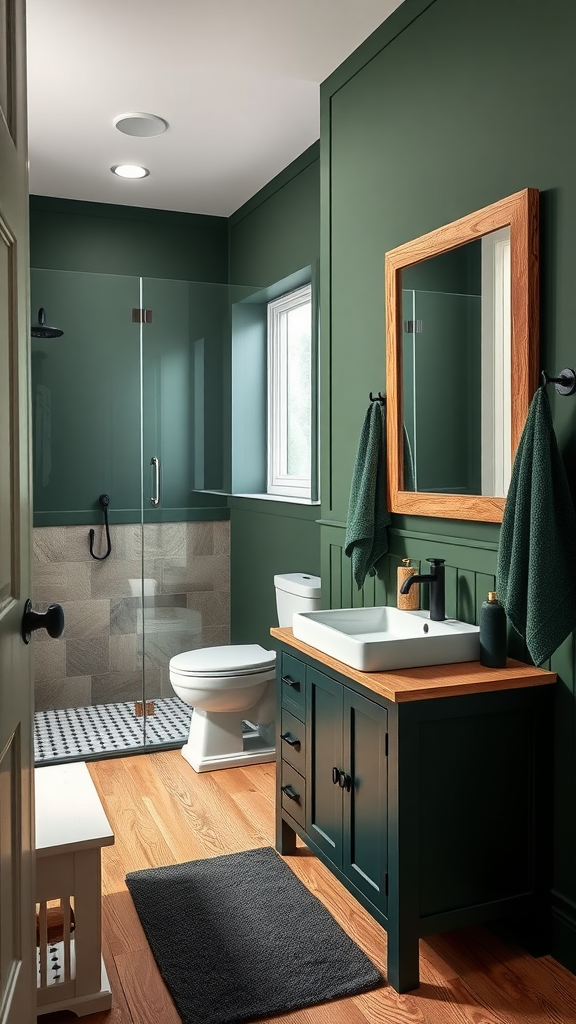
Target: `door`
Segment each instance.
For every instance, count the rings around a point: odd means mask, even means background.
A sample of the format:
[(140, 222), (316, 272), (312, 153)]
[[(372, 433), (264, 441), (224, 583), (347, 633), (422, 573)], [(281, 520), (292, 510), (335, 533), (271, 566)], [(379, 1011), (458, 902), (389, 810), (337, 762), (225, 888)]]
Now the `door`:
[(353, 884), (382, 912), (386, 913), (387, 834), (387, 709), (345, 687), (344, 692), (344, 733), (343, 764), (350, 781), (344, 792), (343, 839), (343, 870)]
[(308, 761), (306, 774), (308, 790), (306, 830), (309, 836), (337, 867), (342, 867), (342, 825), (343, 789), (340, 783), (340, 774), (343, 770), (342, 733), (343, 685), (310, 667), (307, 671), (307, 711), (306, 718), (309, 731), (307, 738)]
[(33, 837), (32, 700), (30, 648), (23, 644), (20, 633), (24, 604), (30, 593), (30, 524), (31, 508), (29, 450), (29, 326), (27, 288), (28, 266), (28, 218), (24, 0), (0, 0), (0, 303), (0, 1024), (30, 1024), (35, 1018), (35, 990), (33, 932)]
[(223, 386), (225, 345), (229, 313), (229, 286), (210, 283), (142, 278), (142, 376), (143, 583), (144, 623), (145, 744), (161, 740), (160, 723), (165, 717), (171, 728), (164, 740), (186, 740), (189, 730), (189, 712), (175, 696), (169, 680), (170, 659), (183, 652), (228, 642), (228, 554), (220, 556), (211, 507), (225, 504), (225, 498), (199, 492), (223, 487)]

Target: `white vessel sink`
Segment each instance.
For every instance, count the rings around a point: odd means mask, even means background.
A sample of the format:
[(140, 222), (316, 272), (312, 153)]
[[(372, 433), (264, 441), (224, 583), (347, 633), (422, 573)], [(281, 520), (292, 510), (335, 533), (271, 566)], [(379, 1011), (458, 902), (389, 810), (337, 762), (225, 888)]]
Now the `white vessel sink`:
[(428, 611), (405, 611), (386, 606), (369, 608), (336, 609), (297, 613), (293, 617), (293, 636), (352, 667), (367, 672), (382, 671), (478, 660), (479, 654), (479, 627), (454, 619), (439, 621), (430, 620)]

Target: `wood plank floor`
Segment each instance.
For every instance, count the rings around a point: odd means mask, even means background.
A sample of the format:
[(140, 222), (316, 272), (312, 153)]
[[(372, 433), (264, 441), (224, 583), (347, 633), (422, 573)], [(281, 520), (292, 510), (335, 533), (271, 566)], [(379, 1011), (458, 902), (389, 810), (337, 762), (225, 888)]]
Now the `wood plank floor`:
[[(196, 774), (176, 750), (90, 763), (89, 768), (116, 836), (116, 844), (103, 850), (103, 950), (114, 998), (113, 1010), (81, 1018), (88, 1024), (179, 1024), (180, 1020), (158, 972), (124, 882), (126, 871), (274, 845), (274, 764)], [(276, 1017), (283, 1024), (548, 1024), (576, 1024), (576, 978), (548, 956), (537, 960), (513, 945), (507, 944), (487, 929), (479, 927), (439, 935), (420, 943), (421, 987), (401, 996), (385, 983), (373, 991)], [(386, 934), (306, 848), (299, 844), (296, 855), (284, 859), (385, 975)], [(69, 1013), (54, 1013), (39, 1018), (45, 1024), (62, 1024), (74, 1019)]]

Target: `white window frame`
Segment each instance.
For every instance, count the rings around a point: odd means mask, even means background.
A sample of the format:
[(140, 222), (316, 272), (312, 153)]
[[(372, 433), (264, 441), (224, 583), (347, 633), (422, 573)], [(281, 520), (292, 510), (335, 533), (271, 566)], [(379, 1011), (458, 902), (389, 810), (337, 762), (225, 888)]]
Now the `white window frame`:
[[(311, 467), (310, 475), (305, 477), (287, 473), (287, 436), (288, 426), (287, 403), (287, 340), (285, 328), (285, 313), (306, 304), (310, 304), (312, 332), (312, 304), (311, 283), (278, 297), (267, 304), (267, 376), (268, 380), (267, 403), (267, 494), (311, 500), (312, 492), (312, 450), (310, 463)], [(314, 428), (312, 394), (310, 392), (311, 444)], [(313, 341), (311, 337), (311, 390), (313, 385)]]

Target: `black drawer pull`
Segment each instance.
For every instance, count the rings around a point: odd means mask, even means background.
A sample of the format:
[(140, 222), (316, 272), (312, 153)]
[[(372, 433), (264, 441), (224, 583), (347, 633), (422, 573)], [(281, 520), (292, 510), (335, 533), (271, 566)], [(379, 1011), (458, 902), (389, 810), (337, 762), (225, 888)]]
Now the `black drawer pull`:
[(340, 771), (337, 767), (333, 767), (332, 772), (332, 780), (334, 785), (339, 784), (340, 776)]
[(292, 800), (298, 801), (300, 798), (300, 794), (289, 784), (288, 784), (281, 787), (283, 792)]
[(287, 685), (295, 689), (300, 690), (300, 682), (292, 679), (288, 676), (282, 676), (281, 681)]
[(289, 731), (281, 735), (281, 739), (288, 743), (290, 745), (294, 747), (300, 748), (302, 742), (298, 738), (294, 737)]

